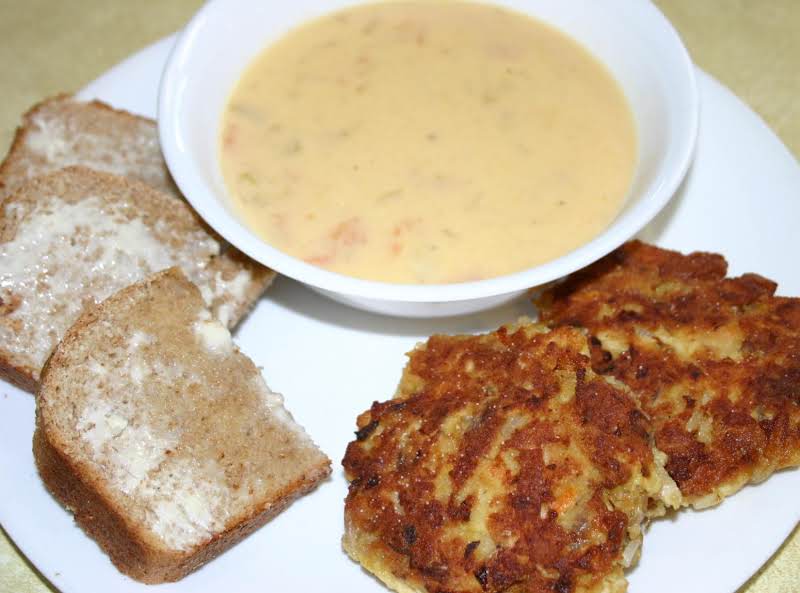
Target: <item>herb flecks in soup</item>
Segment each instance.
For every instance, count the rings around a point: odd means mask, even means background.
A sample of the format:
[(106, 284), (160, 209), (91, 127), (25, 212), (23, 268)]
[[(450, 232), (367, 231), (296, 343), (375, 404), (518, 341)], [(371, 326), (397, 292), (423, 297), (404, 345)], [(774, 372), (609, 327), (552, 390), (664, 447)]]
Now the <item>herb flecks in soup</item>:
[(303, 25), (265, 50), (249, 67), (233, 93), (224, 116), (221, 149), (224, 178), (243, 219), (268, 243), (287, 253), (336, 272), (367, 279), (404, 283), (451, 283), (504, 275), (559, 257), (598, 235), (612, 220), (622, 205), (635, 165), (636, 142), (634, 124), (623, 94), (605, 68), (578, 44), (552, 28), (520, 14), (485, 5), (455, 2), (391, 2), (359, 6)]

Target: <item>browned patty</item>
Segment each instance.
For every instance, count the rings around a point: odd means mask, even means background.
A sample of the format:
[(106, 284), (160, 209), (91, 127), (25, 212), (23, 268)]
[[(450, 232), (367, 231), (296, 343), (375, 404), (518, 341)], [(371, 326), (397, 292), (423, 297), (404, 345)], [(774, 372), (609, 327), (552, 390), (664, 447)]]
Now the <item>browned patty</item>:
[(548, 333), (542, 326), (523, 324), (480, 336), (435, 336), (412, 352), (395, 399), (375, 404), (358, 418), (356, 438), (348, 447), (343, 462), (350, 485), (346, 502), (344, 547), (350, 555), (394, 589), (403, 592), (613, 592), (626, 590), (623, 568), (636, 561), (646, 518), (662, 512), (664, 499), (674, 506), (680, 505), (680, 494), (663, 469), (664, 454), (653, 450), (649, 422), (627, 389), (591, 371), (587, 338), (577, 330), (562, 328)]
[(544, 294), (538, 301), (543, 321), (552, 326), (569, 325), (587, 328), (592, 339), (592, 366), (596, 372), (615, 377), (633, 389), (653, 422), (657, 447), (669, 456), (666, 468), (678, 484), (686, 502), (700, 508), (715, 504), (747, 483), (763, 480), (776, 470), (800, 464), (800, 299), (773, 296), (777, 284), (754, 273), (726, 279), (727, 265), (723, 256), (709, 253), (682, 254), (633, 241)]

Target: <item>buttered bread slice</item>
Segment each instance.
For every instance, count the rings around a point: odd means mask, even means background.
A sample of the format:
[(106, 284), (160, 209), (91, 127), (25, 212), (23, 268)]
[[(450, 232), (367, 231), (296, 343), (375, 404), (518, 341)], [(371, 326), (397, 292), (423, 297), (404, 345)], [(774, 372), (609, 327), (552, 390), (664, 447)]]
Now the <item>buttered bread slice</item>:
[(198, 287), (211, 312), (228, 327), (233, 327), (259, 297), (274, 273), (260, 266), (253, 267), (232, 257), (220, 257), (221, 243), (206, 229), (192, 209), (183, 201), (136, 181), (79, 167), (70, 167), (25, 183), (0, 205), (0, 376), (34, 392), (45, 359), (83, 309), (102, 300), (118, 290), (154, 272), (178, 265)]
[(178, 195), (178, 190), (171, 178), (160, 150), (156, 123), (152, 120), (119, 110), (99, 101), (80, 102), (67, 95), (60, 95), (40, 102), (24, 114), (8, 155), (0, 167), (0, 200), (32, 177), (52, 172), (64, 167), (78, 165), (139, 180), (159, 190)]
[(33, 446), (37, 467), (49, 491), (74, 514), (76, 522), (93, 537), (121, 571), (138, 580), (151, 583), (178, 580), (263, 525), (296, 498), (313, 488), (330, 473), (330, 462), (284, 408), (281, 397), (268, 389), (257, 367), (233, 345), (228, 330), (208, 313), (199, 290), (175, 267), (124, 289), (82, 315), (66, 334), (46, 364), (37, 398), (36, 427)]

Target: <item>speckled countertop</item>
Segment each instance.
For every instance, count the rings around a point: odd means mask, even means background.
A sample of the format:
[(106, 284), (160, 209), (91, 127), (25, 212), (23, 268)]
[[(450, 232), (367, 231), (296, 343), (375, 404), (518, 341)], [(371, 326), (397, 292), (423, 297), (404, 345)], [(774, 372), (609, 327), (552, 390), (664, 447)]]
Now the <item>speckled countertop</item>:
[[(9, 145), (20, 115), (33, 103), (58, 92), (75, 91), (133, 52), (181, 27), (202, 3), (198, 0), (141, 0), (137, 2), (82, 0), (63, 2), (55, 0), (0, 0), (0, 82), (3, 92), (0, 104), (0, 151)], [(655, 0), (657, 4), (680, 32), (696, 63), (736, 93), (768, 123), (795, 156), (800, 158), (800, 0)], [(796, 529), (768, 564), (737, 593), (797, 593), (800, 589), (800, 530)], [(55, 591), (22, 556), (4, 532), (0, 530), (0, 593), (35, 593)]]

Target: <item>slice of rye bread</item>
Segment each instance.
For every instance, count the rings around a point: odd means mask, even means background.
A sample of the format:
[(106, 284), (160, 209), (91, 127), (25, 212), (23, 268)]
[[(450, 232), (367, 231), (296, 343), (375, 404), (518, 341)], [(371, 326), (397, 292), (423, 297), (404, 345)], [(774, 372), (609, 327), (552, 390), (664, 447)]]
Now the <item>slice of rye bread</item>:
[(20, 187), (0, 205), (0, 375), (27, 390), (35, 391), (42, 365), (63, 334), (86, 306), (99, 302), (114, 292), (156, 271), (177, 265), (196, 283), (215, 316), (232, 328), (259, 297), (271, 272), (265, 268), (219, 256), (220, 244), (206, 229), (192, 209), (184, 202), (137, 181), (80, 167), (71, 167), (32, 180)]
[(141, 582), (155, 583), (180, 579), (249, 534), (330, 475), (330, 462), (284, 408), (281, 397), (268, 389), (257, 367), (233, 343), (228, 330), (208, 313), (199, 291), (176, 267), (125, 288), (83, 314), (68, 331), (45, 365), (37, 401), (33, 449), (38, 470), (47, 488), (74, 516), (77, 523), (101, 546), (119, 570)]
[(589, 341), (582, 332), (568, 327), (549, 331), (543, 326), (522, 322), (488, 334), (473, 336), (434, 336), (411, 352), (395, 398), (374, 405), (358, 417), (356, 439), (348, 445), (343, 463), (350, 484), (345, 506), (344, 547), (347, 553), (391, 588), (402, 593), (433, 591), (554, 593), (622, 593), (627, 589), (623, 571), (638, 560), (643, 530), (649, 519), (681, 504), (680, 492), (664, 469), (665, 455), (653, 447), (649, 421), (626, 386), (591, 371)]
[(136, 179), (162, 191), (178, 196), (179, 192), (171, 178), (160, 150), (156, 123), (152, 120), (119, 110), (99, 101), (83, 102), (75, 100), (68, 95), (59, 95), (40, 102), (23, 115), (22, 122), (18, 128), (8, 154), (0, 167), (0, 201), (29, 179), (69, 166), (77, 165)]
[(552, 326), (569, 325), (586, 328), (592, 339), (593, 370), (624, 382), (638, 395), (645, 412), (652, 418), (656, 445), (668, 455), (667, 469), (680, 488), (686, 503), (698, 508), (714, 505), (749, 482), (760, 482), (779, 469), (800, 465), (800, 299), (775, 296), (776, 283), (752, 273), (728, 279), (726, 259), (714, 253), (683, 254), (632, 241), (543, 294), (538, 303), (543, 321)]

